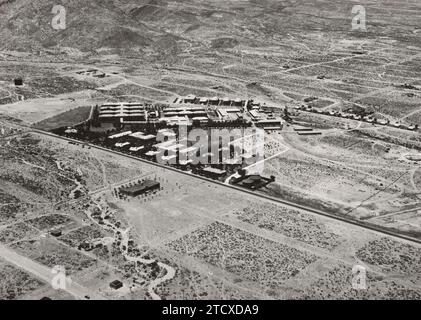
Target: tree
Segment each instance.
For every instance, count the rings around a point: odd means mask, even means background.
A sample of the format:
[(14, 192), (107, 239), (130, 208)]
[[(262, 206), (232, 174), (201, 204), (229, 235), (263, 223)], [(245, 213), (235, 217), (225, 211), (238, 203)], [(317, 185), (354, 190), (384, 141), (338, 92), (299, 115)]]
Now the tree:
[(239, 175), (243, 177), (246, 175), (246, 170), (244, 169), (239, 169), (238, 172)]

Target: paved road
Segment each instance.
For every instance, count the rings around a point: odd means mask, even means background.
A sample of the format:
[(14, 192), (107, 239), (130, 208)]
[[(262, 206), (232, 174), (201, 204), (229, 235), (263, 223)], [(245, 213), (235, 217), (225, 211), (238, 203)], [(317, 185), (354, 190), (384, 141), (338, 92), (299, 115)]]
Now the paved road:
[[(49, 284), (52, 284), (53, 279), (57, 274), (53, 273), (51, 268), (48, 267), (21, 255), (16, 252), (10, 248), (0, 244), (0, 256), (10, 263), (15, 265), (19, 268), (24, 270), (30, 273)], [(64, 290), (73, 296), (77, 299), (85, 299), (84, 296), (90, 296), (91, 299), (98, 300), (104, 300), (105, 298), (95, 293), (72, 280), (71, 284), (66, 286)]]

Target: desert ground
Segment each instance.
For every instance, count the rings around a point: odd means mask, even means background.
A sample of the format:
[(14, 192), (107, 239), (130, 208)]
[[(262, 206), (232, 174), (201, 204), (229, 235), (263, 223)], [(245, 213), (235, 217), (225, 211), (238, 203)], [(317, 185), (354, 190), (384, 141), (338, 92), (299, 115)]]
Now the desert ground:
[[(419, 271), (420, 245), (364, 229), (271, 201), (194, 177), (101, 150), (84, 148), (52, 137), (31, 133), (18, 138), (12, 137), (3, 146), (5, 159), (1, 177), (3, 183), (2, 194), (5, 204), (1, 207), (0, 250), (5, 260), (4, 269), (16, 275), (16, 283), (2, 283), (1, 287), (9, 294), (13, 291), (17, 298), (38, 299), (46, 295), (54, 299), (94, 297), (109, 299), (196, 299), (205, 298), (260, 299), (419, 298), (421, 294)], [(115, 194), (116, 188), (148, 177), (161, 181), (161, 189), (149, 195), (124, 200)], [(52, 290), (49, 284), (50, 270), (56, 265), (64, 265), (73, 283), (68, 290)], [(366, 266), (368, 271), (368, 290), (359, 292), (351, 287), (352, 269), (356, 264)], [(118, 290), (111, 290), (107, 283), (119, 278), (125, 286)], [(102, 243), (91, 251), (80, 247), (81, 243)], [(24, 293), (8, 287), (19, 287), (26, 281)], [(61, 230), (60, 236), (52, 236), (53, 230)], [(27, 158), (17, 159), (18, 154), (28, 154)], [(27, 153), (17, 153), (23, 147)], [(77, 290), (70, 289), (77, 283)]]
[[(353, 3), (339, 0), (265, 1), (151, 1), (115, 0), (86, 6), (84, 1), (67, 1), (69, 28), (59, 33), (50, 27), (52, 1), (14, 1), (0, 3), (0, 162), (0, 299), (193, 299), (421, 299), (421, 138), (420, 133), (294, 109), (310, 100), (313, 107), (325, 111), (369, 110), (375, 117), (407, 125), (421, 125), (421, 70), (420, 5), (419, 1), (361, 0), (367, 11), (367, 32), (351, 30)], [(35, 131), (75, 125), (85, 120), (95, 104), (119, 101), (171, 104), (175, 98), (189, 94), (252, 99), (281, 110), (289, 110), (293, 123), (267, 135), (265, 145), (264, 176), (275, 176), (275, 182), (252, 194), (96, 148), (75, 144)], [(115, 189), (148, 178), (161, 182), (161, 190), (147, 196), (128, 199), (118, 198)], [(374, 231), (261, 197), (261, 195), (292, 202), (385, 230), (388, 234)], [(63, 265), (73, 284), (56, 291), (51, 285), (55, 265)], [(367, 267), (367, 290), (355, 290), (352, 286), (354, 265)], [(296, 126), (311, 127), (318, 135), (304, 136), (296, 133)], [(124, 284), (118, 291), (110, 288), (109, 283), (117, 278)], [(13, 79), (23, 78), (24, 86), (15, 86)], [(404, 240), (388, 233), (408, 237)], [(96, 246), (86, 251), (83, 246)]]

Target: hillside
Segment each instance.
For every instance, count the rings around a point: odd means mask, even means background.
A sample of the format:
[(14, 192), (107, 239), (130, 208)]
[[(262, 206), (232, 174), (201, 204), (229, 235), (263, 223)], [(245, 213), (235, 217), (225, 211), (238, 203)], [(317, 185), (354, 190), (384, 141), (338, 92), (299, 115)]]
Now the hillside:
[[(361, 35), (352, 32), (350, 27), (352, 3), (344, 3), (338, 0), (318, 0), (316, 7), (313, 0), (261, 0), (224, 1), (218, 0), (203, 1), (193, 0), (184, 1), (150, 0), (64, 0), (59, 3), (67, 9), (67, 29), (58, 31), (51, 28), (52, 8), (58, 2), (53, 0), (0, 0), (0, 34), (3, 50), (12, 50), (27, 51), (58, 46), (75, 48), (81, 51), (90, 52), (103, 48), (115, 48), (133, 52), (153, 52), (161, 56), (174, 55), (187, 45), (203, 49), (223, 46), (234, 47), (241, 45), (256, 47), (281, 43), (290, 39), (300, 39), (304, 44), (310, 42), (315, 46), (319, 45), (313, 41), (313, 33), (317, 32), (327, 38), (340, 38), (344, 37), (359, 38)], [(402, 21), (399, 6), (384, 0), (384, 6), (374, 8), (371, 3), (367, 2), (370, 18), (370, 28), (366, 36), (370, 38), (386, 36), (406, 43), (419, 44), (420, 38), (414, 31), (419, 25), (419, 18), (412, 14)], [(408, 9), (415, 10), (420, 7), (414, 2)], [(392, 22), (386, 25), (382, 21), (387, 18)], [(390, 16), (387, 11), (390, 7), (394, 15)], [(325, 43), (321, 41), (322, 50)]]
[(125, 47), (129, 46), (144, 47), (153, 43), (153, 38), (160, 36), (160, 32), (153, 31), (140, 22), (133, 19), (118, 7), (118, 3), (110, 0), (92, 1), (88, 2), (83, 0), (67, 0), (60, 2), (67, 10), (67, 28), (63, 30), (54, 30), (51, 26), (51, 21), (54, 15), (51, 11), (56, 2), (52, 0), (16, 0), (3, 3), (0, 7), (0, 37), (3, 41), (3, 50), (18, 50), (25, 51), (55, 46), (70, 47), (76, 48), (82, 51), (88, 51), (104, 47)]

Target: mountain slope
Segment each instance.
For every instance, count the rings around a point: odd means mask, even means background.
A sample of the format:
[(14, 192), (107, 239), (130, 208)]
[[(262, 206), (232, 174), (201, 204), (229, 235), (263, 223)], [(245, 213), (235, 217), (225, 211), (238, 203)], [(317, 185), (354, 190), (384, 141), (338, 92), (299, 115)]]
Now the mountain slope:
[(66, 21), (67, 26), (65, 30), (55, 30), (50, 26), (54, 14), (50, 12), (57, 1), (53, 0), (10, 0), (0, 5), (0, 38), (4, 49), (12, 49), (25, 50), (58, 45), (66, 47), (73, 47), (84, 51), (88, 51), (103, 47), (118, 47), (137, 46), (142, 47), (147, 46), (154, 42), (153, 39), (160, 36), (160, 32), (157, 32), (134, 20), (117, 6), (117, 2), (110, 0), (91, 1), (81, 0), (65, 0), (60, 3), (67, 9)]

